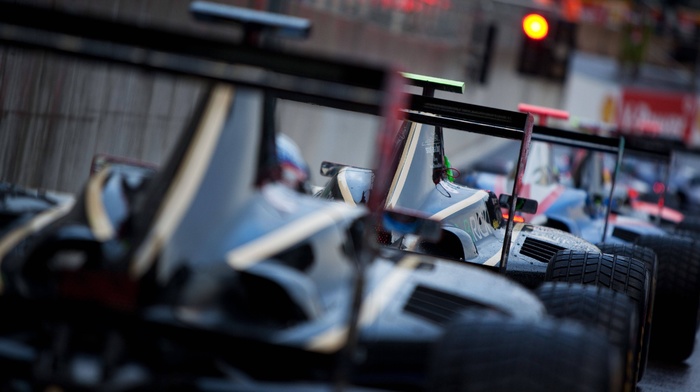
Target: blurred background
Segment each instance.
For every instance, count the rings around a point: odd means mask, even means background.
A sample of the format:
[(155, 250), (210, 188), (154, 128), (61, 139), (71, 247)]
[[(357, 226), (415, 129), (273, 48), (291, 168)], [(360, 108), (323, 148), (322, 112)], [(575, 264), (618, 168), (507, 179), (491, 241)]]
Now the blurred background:
[[(568, 110), (571, 122), (603, 122), (633, 131), (649, 121), (659, 124), (656, 134), (694, 146), (700, 145), (700, 120), (698, 108), (700, 29), (700, 0), (639, 1), (557, 0), (217, 0), (221, 3), (309, 18), (313, 22), (311, 37), (303, 41), (274, 42), (284, 48), (354, 61), (388, 63), (403, 71), (465, 81), (465, 94), (444, 96), (471, 103), (516, 111), (519, 102)], [(163, 162), (203, 88), (198, 81), (172, 76), (151, 77), (114, 66), (88, 64), (53, 54), (0, 46), (0, 179), (29, 187), (76, 193), (87, 179), (93, 155), (103, 153), (129, 157), (157, 164)], [(29, 3), (199, 34), (239, 41), (240, 31), (232, 27), (207, 25), (193, 20), (188, 13), (189, 0), (23, 0)], [(282, 119), (279, 127), (299, 144), (313, 171), (312, 183), (322, 182), (316, 173), (322, 160), (368, 164), (372, 135), (356, 137), (352, 119), (320, 121), (313, 131), (295, 128), (293, 119)], [(496, 146), (486, 137), (472, 136), (458, 142), (460, 156), (450, 158), (459, 165), (489, 153)], [(535, 11), (546, 18), (549, 31), (543, 39), (528, 39), (523, 30), (522, 17)]]

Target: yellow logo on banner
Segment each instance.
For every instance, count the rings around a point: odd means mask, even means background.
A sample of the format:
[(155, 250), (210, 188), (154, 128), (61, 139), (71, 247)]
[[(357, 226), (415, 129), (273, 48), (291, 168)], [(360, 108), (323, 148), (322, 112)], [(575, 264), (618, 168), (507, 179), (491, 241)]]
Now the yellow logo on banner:
[(615, 123), (615, 101), (612, 96), (608, 95), (604, 98), (601, 110), (601, 118), (603, 122), (610, 123)]

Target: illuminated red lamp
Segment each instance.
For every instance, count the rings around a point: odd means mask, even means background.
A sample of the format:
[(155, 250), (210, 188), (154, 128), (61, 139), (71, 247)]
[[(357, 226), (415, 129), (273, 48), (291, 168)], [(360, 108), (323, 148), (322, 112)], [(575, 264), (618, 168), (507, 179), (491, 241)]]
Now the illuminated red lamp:
[(527, 15), (523, 18), (522, 23), (523, 30), (526, 36), (534, 40), (542, 40), (547, 36), (549, 28), (547, 20), (541, 15), (536, 13), (532, 13)]
[[(524, 219), (522, 216), (516, 215), (513, 219), (514, 223), (524, 223)], [(503, 213), (502, 215), (505, 220), (508, 220), (509, 216), (509, 214)]]

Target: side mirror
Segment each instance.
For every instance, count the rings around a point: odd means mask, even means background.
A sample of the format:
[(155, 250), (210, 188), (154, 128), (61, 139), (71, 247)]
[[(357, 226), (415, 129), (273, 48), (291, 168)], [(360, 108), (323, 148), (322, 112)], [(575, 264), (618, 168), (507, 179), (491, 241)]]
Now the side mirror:
[[(515, 205), (515, 210), (520, 212), (533, 214), (537, 212), (538, 207), (538, 203), (536, 200), (518, 197), (516, 207)], [(509, 208), (512, 202), (512, 196), (507, 194), (501, 194), (499, 197), (499, 206), (505, 208)]]
[(442, 226), (440, 222), (408, 213), (395, 210), (385, 210), (382, 215), (382, 225), (384, 230), (397, 233), (403, 235), (409, 234), (418, 236), (427, 241), (436, 242), (440, 240), (442, 233)]

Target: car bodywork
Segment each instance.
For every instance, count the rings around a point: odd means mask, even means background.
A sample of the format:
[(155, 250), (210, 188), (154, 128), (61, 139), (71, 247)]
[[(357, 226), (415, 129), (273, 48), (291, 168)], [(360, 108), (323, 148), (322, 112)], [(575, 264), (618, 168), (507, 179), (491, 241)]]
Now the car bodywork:
[[(449, 180), (445, 174), (453, 169), (438, 165), (444, 161), (445, 149), (442, 132), (474, 132), (515, 140), (523, 140), (519, 130), (530, 119), (518, 113), (431, 97), (412, 94), (407, 117), (395, 142), (396, 159), (403, 163), (394, 175), (386, 202), (387, 209), (421, 210), (426, 216), (441, 221), (445, 232), (442, 242), (434, 246), (426, 244), (431, 250), (443, 256), (485, 266), (497, 271), (505, 271), (530, 287), (537, 287), (542, 281), (542, 276), (548, 262), (557, 251), (565, 249), (592, 252), (599, 252), (595, 245), (565, 232), (527, 223), (513, 223), (512, 240), (509, 244), (505, 262), (503, 249), (507, 236), (508, 221), (501, 215), (501, 207), (508, 208), (495, 193), (468, 187)], [(325, 187), (316, 194), (320, 197), (342, 200), (350, 204), (359, 204), (371, 191), (372, 170), (338, 164), (326, 163), (321, 173), (331, 177)], [(392, 242), (403, 248), (423, 245), (410, 243), (416, 238), (392, 238)], [(513, 165), (525, 173), (530, 169), (522, 163)], [(512, 190), (518, 186), (517, 182), (509, 184)]]
[[(453, 318), (465, 309), (488, 309), (531, 324), (534, 333), (546, 316), (543, 304), (530, 291), (487, 270), (448, 260), (372, 247), (374, 230), (384, 206), (369, 195), (367, 205), (359, 208), (304, 195), (279, 183), (274, 151), (274, 108), (289, 100), (376, 116), (380, 127), (378, 149), (389, 150), (400, 100), (401, 77), (394, 70), (274, 51), (20, 5), (4, 3), (0, 5), (0, 35), (4, 42), (39, 47), (200, 78), (211, 83), (168, 161), (154, 173), (124, 182), (131, 172), (106, 166), (91, 176), (73, 208), (17, 236), (0, 238), (0, 269), (3, 281), (0, 303), (4, 311), (22, 315), (1, 326), (0, 348), (6, 385), (55, 386), (84, 389), (177, 387), (192, 390), (214, 390), (235, 386), (258, 390), (313, 390), (331, 383), (344, 387), (350, 383), (405, 388), (425, 388), (429, 351)], [(607, 386), (614, 389), (616, 375), (610, 375), (606, 346), (599, 361)], [(382, 180), (392, 163), (380, 160), (374, 175)], [(80, 365), (97, 371), (95, 378), (73, 370)], [(106, 53), (98, 48), (107, 41), (122, 49)], [(581, 341), (594, 341), (598, 335), (581, 333)], [(21, 30), (27, 26), (42, 32), (37, 35)], [(63, 46), (61, 38), (70, 38), (73, 45)], [(420, 234), (427, 229), (412, 229), (407, 232)], [(570, 380), (574, 385), (585, 382), (583, 378)]]

